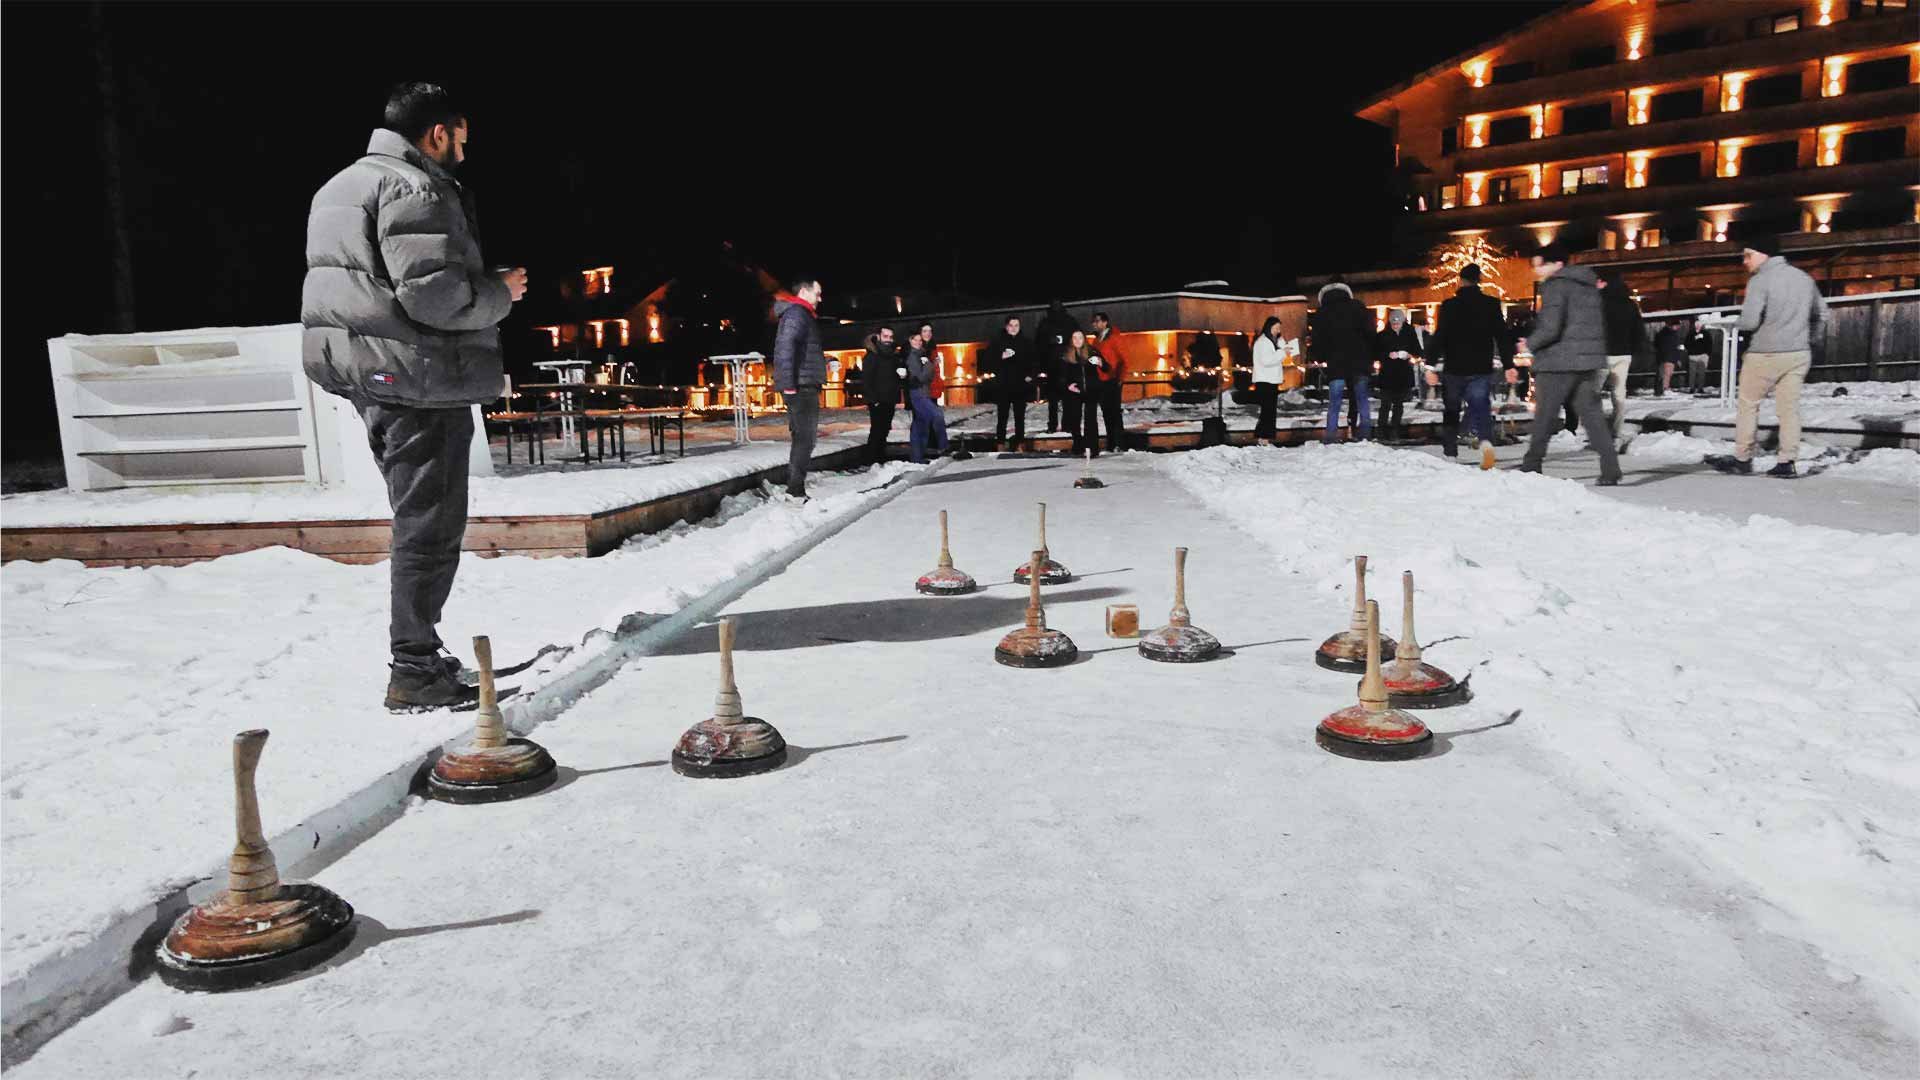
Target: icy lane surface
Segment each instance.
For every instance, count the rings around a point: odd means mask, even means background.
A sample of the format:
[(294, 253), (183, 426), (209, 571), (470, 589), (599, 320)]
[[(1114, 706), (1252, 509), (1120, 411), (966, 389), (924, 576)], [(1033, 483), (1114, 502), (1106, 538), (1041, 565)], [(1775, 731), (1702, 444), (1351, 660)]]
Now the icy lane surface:
[[(1434, 651), (1457, 671), (1473, 664), (1475, 683), (1523, 708), (1530, 737), (1565, 754), (1592, 784), (1626, 793), (1646, 819), (1672, 829), (1707, 859), (1745, 877), (1846, 971), (1858, 971), (1895, 992), (1910, 1026), (1920, 1028), (1920, 711), (1920, 668), (1914, 661), (1914, 631), (1920, 620), (1920, 546), (1911, 535), (1871, 535), (1803, 525), (1758, 515), (1739, 520), (1630, 506), (1569, 480), (1459, 467), (1434, 456), (1366, 446), (1312, 448), (1293, 451), (1227, 450), (1166, 459), (1167, 473), (1266, 544), (1265, 567), (1311, 585), (1329, 610), (1351, 595), (1351, 554), (1370, 554), (1385, 622), (1398, 628), (1398, 573), (1412, 569), (1420, 586), (1421, 636), (1429, 641), (1463, 637)], [(1827, 478), (1783, 482), (1714, 477), (1769, 496), (1781, 486), (1810, 497)]]
[[(1251, 1076), (1872, 1077), (1910, 1072), (1917, 1047), (1853, 981), (1800, 940), (1764, 925), (1765, 907), (1742, 882), (1674, 851), (1662, 831), (1617, 816), (1546, 746), (1559, 705), (1589, 691), (1480, 670), (1478, 703), (1432, 716), (1444, 752), (1409, 764), (1367, 764), (1327, 756), (1311, 740), (1318, 717), (1353, 700), (1354, 680), (1313, 666), (1312, 646), (1347, 619), (1337, 554), (1322, 575), (1296, 575), (1137, 455), (1100, 461), (1105, 491), (1071, 491), (1077, 467), (982, 458), (908, 491), (736, 602), (745, 711), (778, 724), (794, 750), (786, 769), (739, 781), (681, 779), (665, 763), (678, 733), (710, 713), (718, 668), (711, 627), (688, 636), (674, 655), (644, 658), (538, 734), (566, 770), (560, 786), (527, 801), (475, 808), (423, 803), (320, 875), (363, 913), (361, 936), (333, 967), (247, 995), (186, 996), (150, 980), (51, 1042), (19, 1077), (622, 1077), (626, 1076), (1091, 1077)], [(1048, 591), (1048, 621), (1076, 637), (1086, 659), (1062, 670), (1013, 670), (990, 659), (998, 636), (1019, 623), (1025, 591), (1003, 583), (1030, 548), (1034, 500), (1045, 498), (1054, 555), (1083, 579)], [(1191, 546), (1188, 605), (1237, 655), (1197, 666), (1153, 665), (1099, 631), (1105, 603), (1137, 602), (1149, 627), (1167, 614), (1172, 546)], [(912, 582), (935, 563), (938, 509), (952, 510), (954, 561), (990, 587), (970, 598), (919, 598)], [(1428, 636), (1475, 629), (1455, 597), (1435, 581)], [(1432, 661), (1464, 667), (1479, 654), (1457, 642), (1432, 650)]]
[[(10, 982), (35, 963), (87, 942), (107, 924), (221, 864), (232, 842), (230, 740), (236, 731), (267, 726), (275, 737), (260, 766), (259, 783), (268, 835), (290, 827), (472, 726), (472, 714), (389, 715), (381, 706), (387, 675), (388, 567), (345, 565), (282, 547), (178, 567), (90, 569), (74, 561), (8, 563), (0, 572), (0, 667), (5, 686), (0, 902), (5, 931), (0, 961)], [(746, 492), (728, 499), (713, 519), (630, 541), (626, 548), (596, 559), (464, 558), (440, 630), (451, 651), (471, 662), (471, 636), (490, 634), (497, 665), (516, 665), (549, 643), (574, 647), (505, 682), (528, 692), (551, 675), (557, 663), (580, 661), (588, 632), (612, 630), (631, 612), (670, 613), (870, 496), (863, 493), (910, 468), (894, 462), (879, 473), (823, 474), (808, 505)]]

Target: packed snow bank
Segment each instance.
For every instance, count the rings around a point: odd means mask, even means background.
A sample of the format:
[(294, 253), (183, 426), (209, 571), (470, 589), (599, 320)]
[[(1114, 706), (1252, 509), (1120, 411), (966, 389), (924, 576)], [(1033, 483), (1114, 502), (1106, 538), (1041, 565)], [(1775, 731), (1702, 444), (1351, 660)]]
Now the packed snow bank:
[[(1809, 472), (1808, 479), (1830, 476), (1898, 484), (1920, 490), (1920, 451), (1895, 448), (1859, 450), (1827, 446), (1817, 440), (1803, 439), (1797, 462), (1803, 472)], [(1707, 455), (1733, 453), (1731, 440), (1708, 439), (1672, 431), (1661, 431), (1639, 435), (1630, 440), (1623, 465), (1699, 465)], [(1771, 469), (1778, 460), (1777, 454), (1756, 452), (1753, 459), (1756, 470)], [(1554, 444), (1556, 449), (1585, 445), (1570, 432), (1557, 433)]]
[[(1920, 434), (1920, 382), (1847, 382), (1804, 384), (1800, 400), (1801, 421), (1805, 427), (1856, 431), (1870, 422), (1882, 428), (1895, 424), (1905, 434)], [(1699, 424), (1732, 424), (1735, 420), (1735, 405), (1722, 403), (1718, 397), (1698, 398), (1675, 394), (1663, 398), (1646, 395), (1629, 397), (1626, 408), (1629, 421), (1650, 418)], [(1773, 397), (1768, 397), (1758, 409), (1758, 423), (1763, 427), (1777, 427), (1777, 411)], [(1838, 389), (1847, 391), (1842, 396), (1833, 396)]]
[(1422, 639), (1466, 638), (1446, 651), (1470, 657), (1476, 685), (1529, 693), (1527, 730), (1570, 757), (1603, 789), (1620, 789), (1700, 852), (1744, 876), (1796, 920), (1807, 939), (1904, 996), (1905, 1016), (1920, 1017), (1920, 668), (1912, 663), (1913, 630), (1920, 613), (1920, 548), (1910, 537), (1857, 534), (1755, 516), (1745, 522), (1623, 505), (1570, 482), (1512, 472), (1465, 469), (1432, 456), (1371, 446), (1308, 447), (1290, 450), (1222, 448), (1164, 459), (1160, 466), (1213, 509), (1264, 541), (1275, 569), (1320, 583), (1329, 633), (1346, 625), (1354, 554), (1370, 554), (1384, 624), (1397, 635), (1399, 572), (1416, 573)]
[[(260, 766), (259, 784), (269, 836), (312, 818), (471, 727), (472, 714), (388, 715), (380, 705), (386, 678), (387, 566), (349, 566), (285, 548), (270, 548), (179, 567), (89, 569), (74, 561), (7, 563), (0, 571), (0, 665), (5, 687), (4, 767), (5, 828), (0, 834), (0, 963), (9, 992), (8, 1031), (14, 1030), (18, 981), (214, 868), (231, 842), (229, 739), (239, 729), (268, 726), (277, 736)], [(814, 476), (814, 499), (802, 505), (769, 490), (733, 497), (714, 528), (677, 526), (672, 539), (636, 544), (598, 559), (466, 558), (440, 628), (452, 652), (468, 658), (473, 634), (491, 635), (497, 665), (513, 664), (551, 644), (568, 645), (510, 682), (526, 697), (551, 680), (572, 674), (634, 613), (673, 613), (715, 587), (760, 568), (770, 556), (883, 496), (883, 485), (924, 468), (895, 462), (875, 471)]]
[[(383, 490), (355, 491), (336, 486), (278, 484), (230, 487), (189, 492), (137, 489), (82, 493), (64, 490), (13, 495), (0, 499), (0, 526), (16, 528), (56, 526), (387, 519), (391, 514)], [(611, 465), (470, 479), (470, 515), (586, 515), (670, 496), (787, 464), (790, 444), (782, 441), (750, 444), (724, 451), (681, 458), (644, 468), (621, 468)], [(818, 440), (816, 457), (864, 443), (864, 438), (833, 436)]]

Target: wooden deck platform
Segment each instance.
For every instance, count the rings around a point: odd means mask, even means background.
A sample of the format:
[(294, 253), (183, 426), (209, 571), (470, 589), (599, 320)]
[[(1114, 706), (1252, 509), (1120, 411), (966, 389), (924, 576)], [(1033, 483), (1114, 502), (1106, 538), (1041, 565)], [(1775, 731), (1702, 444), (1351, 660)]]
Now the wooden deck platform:
[[(101, 567), (185, 564), (272, 546), (286, 546), (345, 563), (374, 563), (389, 557), (391, 519), (28, 527), (0, 529), (0, 561), (70, 559)], [(763, 481), (784, 482), (786, 467), (782, 465), (664, 497), (604, 511), (574, 515), (471, 516), (462, 549), (479, 556), (592, 557), (614, 550), (632, 536), (665, 530), (679, 520), (698, 521), (710, 516), (725, 497), (758, 487)], [(815, 470), (845, 469), (859, 464), (866, 448), (851, 447), (815, 457)]]

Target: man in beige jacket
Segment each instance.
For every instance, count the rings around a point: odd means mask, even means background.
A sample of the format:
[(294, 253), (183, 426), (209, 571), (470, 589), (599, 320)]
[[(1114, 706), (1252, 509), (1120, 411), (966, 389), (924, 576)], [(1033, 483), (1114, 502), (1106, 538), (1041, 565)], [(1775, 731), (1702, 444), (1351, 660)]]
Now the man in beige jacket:
[(1801, 432), (1798, 404), (1801, 386), (1811, 365), (1811, 335), (1822, 332), (1831, 312), (1810, 276), (1779, 255), (1778, 239), (1770, 235), (1747, 240), (1742, 258), (1750, 276), (1737, 328), (1750, 339), (1739, 375), (1734, 454), (1710, 456), (1706, 462), (1720, 471), (1738, 475), (1751, 475), (1759, 405), (1770, 392), (1775, 398), (1779, 427), (1779, 457), (1769, 476), (1794, 479)]

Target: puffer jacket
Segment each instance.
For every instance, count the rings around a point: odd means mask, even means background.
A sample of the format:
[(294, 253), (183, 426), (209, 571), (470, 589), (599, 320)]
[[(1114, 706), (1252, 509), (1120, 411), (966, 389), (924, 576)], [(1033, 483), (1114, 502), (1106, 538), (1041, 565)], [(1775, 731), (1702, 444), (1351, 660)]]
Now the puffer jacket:
[(1375, 331), (1374, 319), (1368, 309), (1355, 300), (1348, 285), (1332, 282), (1318, 292), (1318, 308), (1310, 316), (1311, 347), (1313, 359), (1325, 365), (1327, 380), (1369, 377), (1373, 358), (1372, 342)]
[(885, 345), (880, 342), (878, 334), (867, 336), (861, 370), (864, 377), (864, 397), (868, 404), (898, 404), (901, 396), (902, 381), (895, 371), (904, 364), (903, 352), (899, 344)]
[(1264, 383), (1278, 385), (1285, 379), (1285, 357), (1282, 346), (1268, 336), (1259, 336), (1255, 341), (1252, 350), (1252, 367), (1251, 382), (1255, 384)]
[(906, 371), (905, 384), (909, 395), (916, 394), (931, 396), (933, 383), (938, 373), (931, 352), (926, 345), (915, 348), (909, 348), (903, 365)]
[(771, 313), (777, 325), (770, 363), (775, 390), (783, 391), (790, 388), (818, 388), (825, 383), (826, 368), (822, 340), (813, 309), (800, 299), (782, 294), (775, 301)]
[(504, 393), (504, 369), (496, 326), (512, 310), (509, 288), (484, 265), (475, 217), (458, 181), (395, 131), (380, 128), (371, 135), (367, 155), (332, 178), (314, 195), (309, 213), (301, 313), (304, 369), (311, 380), (327, 391), (347, 398), (422, 408), (448, 408), (488, 402)]
[(1606, 368), (1606, 342), (1602, 302), (1596, 274), (1585, 266), (1567, 265), (1538, 285), (1540, 308), (1532, 329), (1526, 336), (1535, 372), (1585, 372)]

